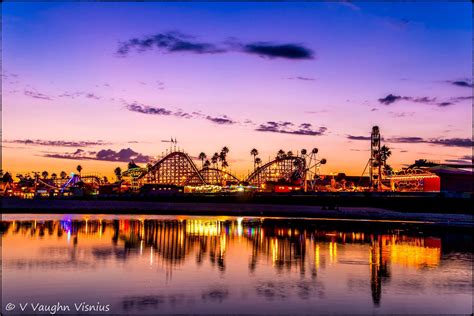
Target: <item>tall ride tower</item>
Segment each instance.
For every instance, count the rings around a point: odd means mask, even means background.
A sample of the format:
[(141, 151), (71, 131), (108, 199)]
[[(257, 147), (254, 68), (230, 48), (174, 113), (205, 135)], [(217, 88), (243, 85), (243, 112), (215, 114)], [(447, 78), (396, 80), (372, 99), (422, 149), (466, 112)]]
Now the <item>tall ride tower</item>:
[(371, 136), (371, 155), (369, 163), (370, 163), (370, 170), (369, 168), (370, 176), (370, 186), (372, 190), (379, 191), (382, 189), (382, 184), (381, 180), (382, 174), (382, 166), (380, 153), (381, 145), (381, 140), (380, 131), (378, 126), (373, 126)]

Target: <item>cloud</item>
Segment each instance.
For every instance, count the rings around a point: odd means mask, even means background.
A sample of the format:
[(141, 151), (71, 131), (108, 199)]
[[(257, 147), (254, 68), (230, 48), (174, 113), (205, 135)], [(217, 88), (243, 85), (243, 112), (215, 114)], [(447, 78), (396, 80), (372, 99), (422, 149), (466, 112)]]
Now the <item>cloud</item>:
[(260, 124), (258, 128), (254, 129), (257, 131), (278, 133), (300, 135), (307, 135), (316, 136), (323, 135), (327, 131), (327, 127), (320, 127), (317, 129), (313, 129), (311, 123), (303, 123), (299, 125), (296, 129), (294, 124), (290, 122), (276, 122), (270, 121), (264, 124)]
[(444, 107), (449, 106), (454, 104), (451, 102), (441, 102), (437, 104), (439, 105), (437, 106)]
[(403, 99), (401, 96), (397, 96), (392, 94), (390, 94), (383, 98), (379, 98), (378, 101), (382, 104), (389, 105), (393, 103)]
[(472, 100), (474, 97), (474, 96), (461, 96), (457, 97), (454, 97), (449, 100), (454, 103), (461, 102), (467, 100)]
[(68, 97), (73, 99), (77, 97), (83, 97), (91, 99), (100, 100), (101, 98), (93, 93), (87, 92), (82, 92), (78, 91), (80, 92), (65, 92), (62, 94), (58, 96), (61, 97)]
[(194, 37), (175, 32), (166, 32), (168, 33), (157, 34), (139, 39), (138, 38), (134, 38), (125, 42), (120, 43), (117, 53), (120, 56), (126, 56), (133, 50), (139, 52), (143, 52), (154, 48), (160, 51), (168, 53), (179, 52), (185, 52), (199, 54), (214, 54), (227, 52), (225, 50), (217, 47), (216, 45), (209, 43), (195, 41)]
[[(430, 138), (426, 139), (421, 137), (393, 137), (389, 138), (382, 139), (389, 143), (423, 143), (448, 147), (467, 147), (469, 148), (473, 146), (473, 141), (468, 138)], [(347, 139), (354, 140), (369, 141), (371, 136), (361, 136), (347, 135)]]
[(426, 139), (419, 137), (395, 137), (387, 139), (387, 142), (402, 143), (425, 143), (434, 145), (438, 145), (448, 147), (467, 147), (469, 148), (473, 146), (473, 141), (468, 138), (434, 138)]
[(293, 80), (310, 81), (314, 81), (317, 79), (310, 77), (297, 76), (295, 77), (290, 77), (286, 78), (289, 80)]
[(168, 116), (173, 114), (173, 112), (164, 108), (147, 106), (145, 105), (141, 105), (137, 103), (130, 103), (132, 104), (127, 104), (126, 107), (129, 111), (136, 112), (144, 114), (157, 115), (161, 115)]
[(267, 42), (258, 42), (255, 43), (243, 45), (243, 52), (251, 54), (255, 54), (261, 57), (272, 58), (299, 59), (314, 59), (314, 55), (313, 51), (301, 45), (297, 44), (275, 44)]
[(354, 140), (362, 140), (366, 141), (371, 140), (371, 137), (369, 136), (359, 136), (351, 135), (347, 135), (347, 139)]
[(450, 163), (463, 164), (474, 164), (474, 157), (471, 155), (467, 155), (460, 157), (456, 159), (447, 159), (444, 161)]
[(85, 147), (101, 145), (105, 145), (110, 144), (100, 140), (96, 141), (74, 141), (52, 140), (43, 140), (35, 139), (37, 140), (27, 139), (21, 140), (4, 140), (4, 142), (9, 143), (21, 144), (30, 145), (47, 146), (60, 147)]
[(393, 117), (397, 118), (408, 117), (414, 116), (415, 112), (389, 112), (389, 114)]
[(378, 99), (378, 102), (385, 105), (389, 105), (403, 100), (417, 103), (421, 103), (431, 105), (436, 105), (440, 107), (445, 107), (450, 106), (459, 102), (466, 100), (472, 100), (474, 96), (467, 96), (453, 97), (446, 101), (442, 101), (438, 102), (436, 97), (418, 97), (404, 96), (389, 94), (387, 96)]
[(151, 115), (172, 116), (176, 116), (176, 117), (189, 119), (195, 117), (191, 114), (183, 111), (184, 110), (178, 109), (177, 111), (173, 111), (165, 108), (159, 107), (154, 107), (141, 104), (135, 102), (133, 103), (129, 103), (123, 102), (125, 103), (125, 107), (130, 111), (145, 114)]
[(194, 36), (187, 35), (177, 32), (166, 32), (140, 38), (134, 38), (124, 42), (120, 42), (116, 54), (121, 57), (126, 57), (132, 52), (142, 52), (149, 51), (154, 49), (166, 53), (181, 53), (183, 52), (204, 55), (202, 54), (220, 54), (232, 52), (239, 52), (272, 59), (277, 58), (291, 59), (295, 60), (300, 59), (314, 59), (314, 52), (310, 49), (300, 44), (290, 43), (255, 42), (251, 43), (243, 43), (233, 39), (219, 44), (204, 42), (196, 40)]
[(30, 90), (25, 90), (24, 93), (27, 96), (38, 99), (47, 100), (51, 100), (53, 99), (49, 96), (45, 94)]
[(449, 83), (456, 86), (461, 87), (473, 88), (474, 86), (474, 84), (473, 83), (468, 81), (469, 80), (457, 80), (455, 81), (446, 81)]
[(223, 117), (216, 117), (206, 116), (206, 120), (208, 120), (214, 123), (222, 125), (226, 125), (235, 124), (236, 122), (224, 115)]
[(390, 105), (391, 104), (399, 101), (404, 100), (410, 101), (418, 103), (433, 104), (436, 100), (436, 98), (424, 97), (418, 97), (402, 96), (390, 94), (385, 97), (381, 98), (378, 99), (379, 103), (386, 105)]
[(123, 162), (128, 162), (133, 160), (137, 163), (146, 163), (153, 159), (149, 156), (138, 153), (129, 148), (116, 151), (109, 149), (103, 149), (96, 152), (85, 152), (84, 150), (78, 149), (72, 153), (51, 153), (44, 155), (44, 157), (53, 158), (63, 159), (84, 160), (98, 160), (102, 161)]

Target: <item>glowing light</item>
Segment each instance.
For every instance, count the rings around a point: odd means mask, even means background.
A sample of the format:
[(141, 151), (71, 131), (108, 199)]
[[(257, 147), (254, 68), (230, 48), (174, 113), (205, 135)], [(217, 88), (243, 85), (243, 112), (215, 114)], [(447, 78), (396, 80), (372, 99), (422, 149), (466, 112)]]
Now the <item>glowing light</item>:
[(237, 218), (237, 232), (239, 237), (241, 237), (243, 232), (243, 230), (242, 223), (243, 219), (244, 218), (241, 217)]

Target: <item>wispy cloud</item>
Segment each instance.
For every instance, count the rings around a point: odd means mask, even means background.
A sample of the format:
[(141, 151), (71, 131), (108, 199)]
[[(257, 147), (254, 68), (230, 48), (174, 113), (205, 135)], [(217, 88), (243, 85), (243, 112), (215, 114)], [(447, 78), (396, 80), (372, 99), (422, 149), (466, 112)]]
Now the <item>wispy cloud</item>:
[(91, 92), (85, 92), (80, 91), (76, 92), (65, 92), (57, 96), (62, 98), (66, 97), (74, 99), (74, 98), (79, 97), (84, 97), (90, 99), (100, 100), (102, 98)]
[(75, 152), (69, 153), (49, 153), (44, 155), (44, 157), (52, 158), (65, 159), (72, 159), (76, 160), (80, 159), (93, 160), (107, 161), (118, 162), (128, 162), (132, 160), (138, 163), (145, 163), (151, 161), (151, 157), (149, 156), (138, 153), (129, 148), (116, 151), (109, 149), (103, 149), (96, 152), (87, 152), (81, 149), (77, 149)]
[(389, 94), (387, 96), (378, 99), (378, 102), (385, 105), (390, 105), (397, 102), (402, 101), (410, 101), (410, 102), (426, 104), (431, 105), (436, 105), (440, 107), (446, 107), (457, 103), (466, 100), (472, 99), (472, 96), (467, 96), (453, 97), (445, 101), (437, 101), (437, 97), (418, 97), (404, 96)]
[(447, 82), (453, 85), (460, 87), (472, 88), (474, 87), (474, 83), (473, 85), (472, 81), (466, 80), (460, 80), (450, 81), (448, 80)]
[(371, 137), (369, 136), (363, 136), (351, 135), (347, 135), (346, 138), (350, 140), (360, 140), (367, 141), (371, 139)]
[(450, 163), (465, 164), (474, 164), (474, 160), (472, 155), (467, 155), (460, 157), (457, 159), (447, 159), (444, 161)]
[(111, 144), (100, 140), (96, 141), (74, 141), (52, 140), (42, 140), (38, 139), (34, 140), (30, 139), (18, 139), (16, 140), (4, 140), (5, 143), (10, 143), (28, 145), (48, 146), (55, 147), (85, 147), (103, 145)]
[(235, 124), (236, 122), (224, 115), (223, 117), (216, 117), (206, 116), (206, 119), (214, 123), (222, 125), (228, 125)]
[(130, 111), (149, 115), (170, 116), (174, 116), (179, 118), (192, 119), (192, 118), (205, 119), (214, 123), (224, 125), (236, 124), (237, 122), (225, 115), (220, 117), (216, 117), (209, 115), (205, 115), (199, 112), (195, 112), (189, 113), (179, 109), (175, 111), (171, 110), (161, 107), (154, 107), (141, 104), (135, 102), (133, 103), (125, 103), (125, 107)]
[(24, 93), (24, 95), (37, 99), (48, 100), (52, 100), (52, 97), (43, 93), (37, 92), (38, 91), (29, 90), (25, 90)]
[(186, 52), (200, 54), (210, 54), (223, 53), (226, 51), (210, 43), (200, 42), (195, 40), (194, 37), (182, 34), (178, 32), (168, 32), (140, 38), (134, 38), (124, 42), (120, 43), (117, 52), (118, 56), (127, 56), (132, 51), (142, 52), (154, 49), (167, 53), (180, 52)]
[(409, 101), (417, 103), (433, 104), (436, 100), (436, 98), (428, 97), (417, 97), (403, 96), (390, 94), (385, 97), (381, 98), (378, 99), (379, 103), (386, 105), (389, 105), (396, 102), (403, 100)]
[[(385, 138), (384, 140), (389, 143), (407, 143), (411, 144), (418, 143), (424, 143), (434, 145), (438, 145), (448, 147), (464, 147), (468, 148), (473, 146), (473, 142), (472, 139), (466, 138), (433, 138), (411, 137), (391, 137), (389, 138)], [(370, 140), (370, 136), (362, 136), (346, 135), (347, 139), (353, 140), (357, 140), (366, 141)]]
[(293, 80), (310, 81), (315, 81), (316, 79), (317, 78), (307, 77), (301, 76), (297, 76), (295, 77), (290, 77), (286, 78), (289, 80)]
[(190, 53), (203, 55), (204, 54), (221, 54), (231, 52), (239, 52), (258, 56), (271, 59), (280, 58), (297, 60), (300, 59), (314, 59), (314, 52), (310, 49), (301, 44), (291, 43), (275, 43), (266, 41), (249, 43), (243, 43), (233, 39), (217, 44), (198, 40), (193, 36), (188, 35), (177, 32), (166, 32), (140, 38), (134, 38), (120, 43), (116, 53), (119, 57), (126, 57), (132, 52), (137, 52), (139, 53), (152, 50), (156, 50), (165, 53)]
[(261, 124), (254, 130), (262, 132), (268, 132), (288, 134), (301, 135), (307, 135), (316, 136), (323, 135), (327, 131), (327, 127), (320, 127), (317, 129), (313, 129), (311, 123), (303, 123), (297, 126), (290, 122), (278, 122), (270, 121), (264, 124)]
[(268, 42), (256, 42), (258, 43), (245, 44), (242, 51), (246, 53), (258, 55), (258, 56), (268, 58), (275, 58), (298, 59), (314, 59), (314, 55), (313, 51), (299, 44), (276, 44)]
[(173, 115), (173, 112), (164, 108), (159, 107), (155, 107), (144, 105), (143, 105), (136, 103), (130, 103), (132, 104), (127, 104), (126, 107), (129, 111), (145, 114), (154, 115), (161, 115), (168, 116)]

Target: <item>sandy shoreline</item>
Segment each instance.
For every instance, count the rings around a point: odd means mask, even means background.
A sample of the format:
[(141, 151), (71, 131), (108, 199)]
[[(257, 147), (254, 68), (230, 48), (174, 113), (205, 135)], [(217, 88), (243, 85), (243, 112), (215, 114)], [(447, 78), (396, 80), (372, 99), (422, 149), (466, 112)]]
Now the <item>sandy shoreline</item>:
[(417, 223), (441, 225), (471, 227), (474, 223), (472, 215), (463, 214), (415, 213), (403, 212), (367, 207), (341, 207), (337, 209), (326, 209), (320, 206), (294, 205), (252, 204), (230, 203), (201, 203), (179, 202), (131, 201), (76, 200), (31, 200), (1, 199), (2, 213), (19, 213), (23, 214), (34, 213), (78, 213), (125, 214), (181, 215), (193, 215), (262, 216), (302, 218), (308, 218), (360, 220)]

